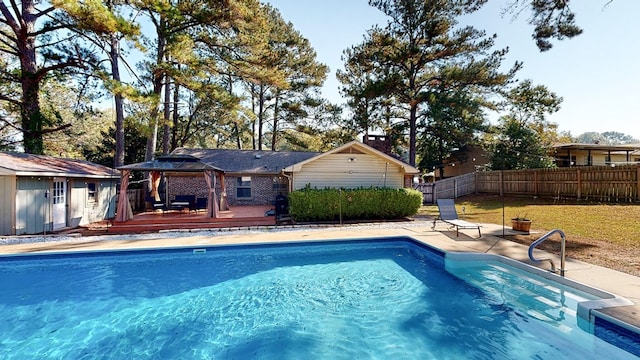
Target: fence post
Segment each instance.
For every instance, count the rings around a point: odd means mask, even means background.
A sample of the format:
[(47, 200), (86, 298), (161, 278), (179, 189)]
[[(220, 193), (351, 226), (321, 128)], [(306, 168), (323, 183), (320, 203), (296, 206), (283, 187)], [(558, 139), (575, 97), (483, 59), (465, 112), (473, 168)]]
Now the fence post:
[(477, 194), (478, 194), (478, 179), (479, 175), (477, 169), (474, 173), (474, 193)]
[(457, 197), (458, 189), (457, 184), (457, 179), (454, 178), (453, 183), (454, 199), (457, 199), (458, 195)]
[(640, 201), (640, 166), (639, 164), (636, 168), (636, 200), (637, 202)]
[(578, 169), (576, 170), (577, 182), (577, 199), (580, 200), (581, 198), (581, 183), (582, 185), (581, 178), (581, 173), (580, 169)]

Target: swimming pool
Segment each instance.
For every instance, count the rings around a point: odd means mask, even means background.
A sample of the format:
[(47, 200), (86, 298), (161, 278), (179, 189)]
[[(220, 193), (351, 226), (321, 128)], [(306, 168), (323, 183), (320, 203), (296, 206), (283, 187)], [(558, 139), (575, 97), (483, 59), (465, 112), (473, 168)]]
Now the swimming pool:
[[(600, 294), (552, 282), (501, 260), (448, 254), (405, 238), (363, 240), (105, 252), (0, 257), (0, 320), (0, 357), (4, 359), (46, 358), (75, 359), (111, 358), (116, 359), (282, 359), (286, 358), (501, 359), (602, 359), (628, 359), (637, 357), (582, 330), (578, 304), (598, 301)], [(637, 338), (624, 343), (631, 352)]]

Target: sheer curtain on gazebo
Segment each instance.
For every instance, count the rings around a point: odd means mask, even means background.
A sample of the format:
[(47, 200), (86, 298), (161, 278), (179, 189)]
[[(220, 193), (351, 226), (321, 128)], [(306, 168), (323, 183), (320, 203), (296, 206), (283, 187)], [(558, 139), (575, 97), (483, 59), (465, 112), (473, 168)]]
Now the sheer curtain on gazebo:
[(216, 181), (215, 180), (215, 172), (213, 169), (204, 171), (205, 180), (207, 184), (208, 188), (208, 199), (207, 208), (208, 216), (212, 218), (217, 218), (219, 210), (217, 202), (217, 198), (215, 190)]
[(151, 174), (151, 190), (150, 194), (154, 199), (156, 201), (160, 201), (161, 199), (158, 191), (161, 178), (161, 172), (159, 171), (152, 171)]
[(131, 171), (129, 170), (121, 170), (121, 180), (120, 191), (117, 204), (115, 221), (125, 221), (133, 219), (133, 212), (131, 208), (127, 194), (129, 178)]

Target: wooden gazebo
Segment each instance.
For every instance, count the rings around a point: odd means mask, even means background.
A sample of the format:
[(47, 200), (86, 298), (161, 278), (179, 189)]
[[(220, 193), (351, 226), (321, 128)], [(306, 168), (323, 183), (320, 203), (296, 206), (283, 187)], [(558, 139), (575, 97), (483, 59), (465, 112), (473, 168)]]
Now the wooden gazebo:
[[(127, 192), (130, 175), (132, 171), (140, 171), (149, 172), (151, 177), (151, 195), (155, 200), (160, 201), (160, 196), (158, 190), (162, 173), (203, 173), (208, 188), (207, 215), (211, 218), (217, 218), (219, 210), (215, 188), (216, 186), (216, 175), (222, 179), (224, 171), (208, 164), (201, 162), (198, 158), (188, 155), (170, 155), (158, 157), (156, 160), (122, 166), (117, 169), (121, 172), (121, 183), (116, 212), (115, 221), (122, 222), (133, 219), (133, 213), (128, 199)], [(221, 179), (221, 188), (224, 193), (224, 181)]]

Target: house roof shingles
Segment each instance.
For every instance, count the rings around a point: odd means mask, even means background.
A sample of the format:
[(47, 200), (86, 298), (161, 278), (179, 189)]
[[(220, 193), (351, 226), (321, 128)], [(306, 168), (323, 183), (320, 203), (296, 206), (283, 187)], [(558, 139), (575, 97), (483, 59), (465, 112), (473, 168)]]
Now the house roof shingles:
[(145, 162), (126, 165), (117, 168), (121, 170), (152, 171), (186, 172), (203, 172), (209, 170), (219, 171), (221, 172), (224, 170), (201, 161), (197, 158), (189, 155), (181, 154), (173, 154), (173, 155), (157, 157), (157, 159)]
[(92, 177), (96, 178), (113, 177), (119, 177), (119, 173), (111, 168), (83, 160), (59, 158), (42, 155), (38, 155), (14, 152), (0, 152), (0, 174), (13, 174), (23, 176), (53, 176), (76, 177)]
[(223, 149), (196, 149), (178, 148), (171, 154), (176, 155), (190, 155), (200, 159), (204, 163), (206, 163), (221, 169), (226, 173), (249, 174), (278, 174), (283, 168), (322, 154), (317, 152), (283, 151), (249, 150)]

